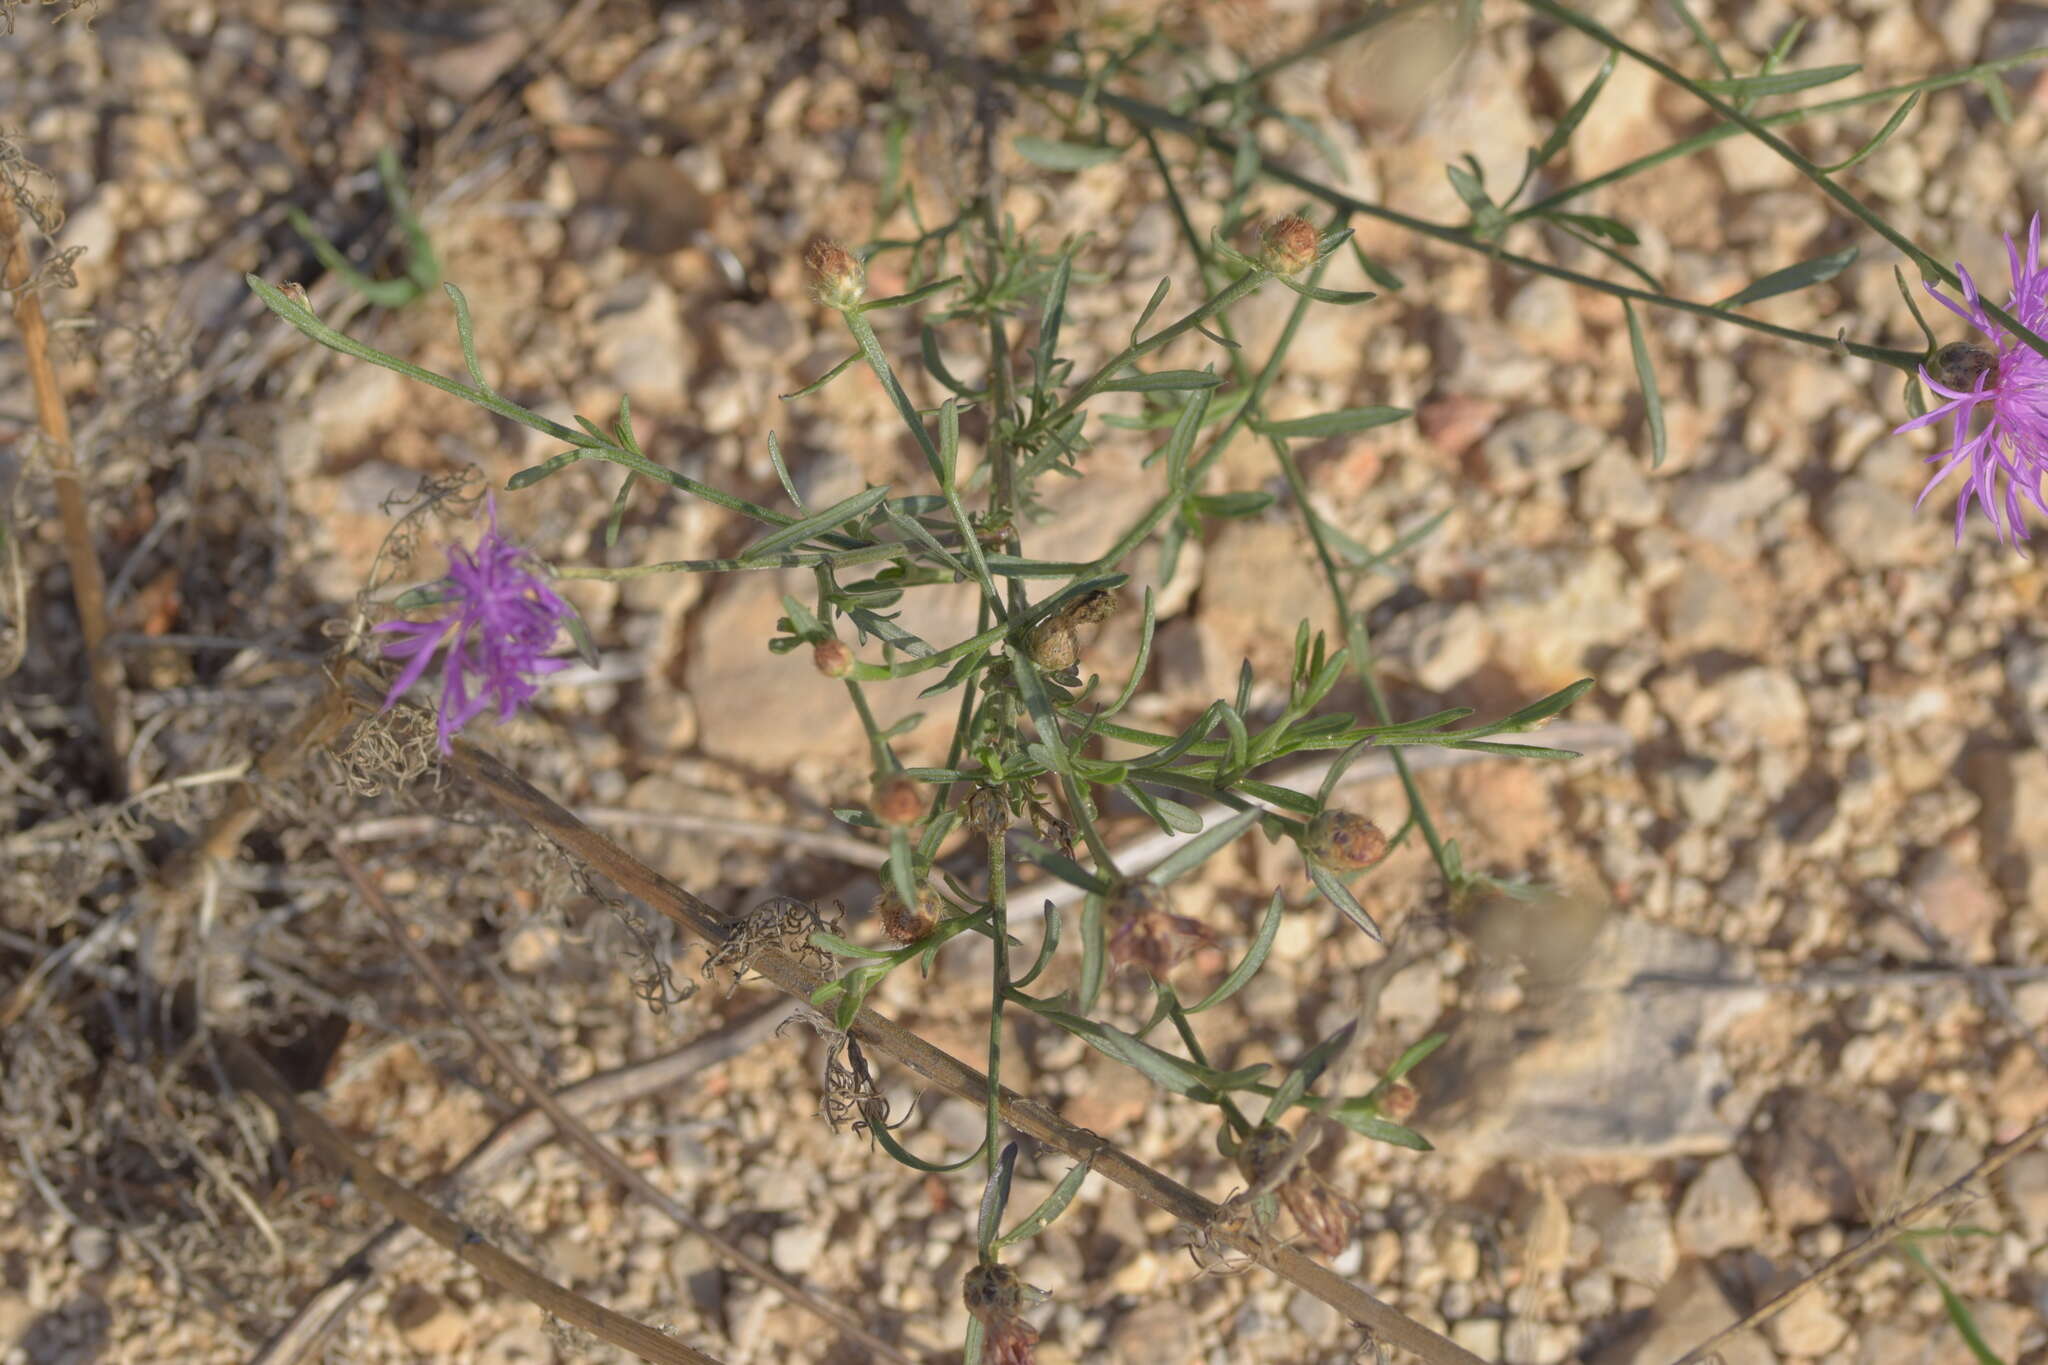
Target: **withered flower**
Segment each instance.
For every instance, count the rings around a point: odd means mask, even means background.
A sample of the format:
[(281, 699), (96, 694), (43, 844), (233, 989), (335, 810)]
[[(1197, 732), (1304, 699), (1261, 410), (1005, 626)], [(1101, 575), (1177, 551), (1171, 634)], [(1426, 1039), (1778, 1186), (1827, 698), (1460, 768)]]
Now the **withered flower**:
[(1298, 1161), (1282, 1175), (1281, 1171), (1293, 1139), (1289, 1132), (1270, 1122), (1263, 1125), (1241, 1144), (1237, 1156), (1239, 1169), (1256, 1191), (1266, 1188), (1271, 1180), (1278, 1179), (1277, 1194), (1306, 1239), (1328, 1259), (1338, 1257), (1356, 1234), (1361, 1216), (1357, 1206), (1331, 1188), (1305, 1160)]
[(1113, 893), (1107, 905), (1110, 926), (1109, 952), (1116, 967), (1137, 966), (1156, 979), (1161, 979), (1191, 951), (1212, 941), (1212, 934), (1197, 920), (1171, 912), (1168, 896), (1160, 885), (1141, 878), (1122, 882)]
[(978, 1264), (967, 1273), (962, 1286), (963, 1299), (969, 1312), (984, 1328), (984, 1359), (994, 1365), (1033, 1365), (1037, 1331), (1021, 1317), (1023, 1308), (1048, 1298), (1046, 1292), (1025, 1283), (1012, 1268), (1001, 1265)]
[(837, 309), (852, 308), (860, 302), (865, 292), (865, 270), (859, 259), (836, 242), (821, 239), (811, 243), (805, 253), (805, 262), (811, 272), (813, 293), (820, 302)]
[(908, 907), (892, 884), (885, 884), (874, 908), (888, 937), (900, 943), (912, 943), (925, 937), (936, 925), (943, 904), (936, 892), (928, 885), (919, 888), (915, 907)]
[(916, 781), (901, 773), (894, 773), (878, 779), (872, 789), (870, 809), (879, 822), (889, 828), (905, 828), (915, 824), (925, 815), (925, 797)]

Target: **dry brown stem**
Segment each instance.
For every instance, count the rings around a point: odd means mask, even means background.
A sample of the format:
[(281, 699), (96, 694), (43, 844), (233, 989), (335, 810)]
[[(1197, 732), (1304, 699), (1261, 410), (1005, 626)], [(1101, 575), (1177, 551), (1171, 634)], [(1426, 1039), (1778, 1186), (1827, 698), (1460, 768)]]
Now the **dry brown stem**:
[(109, 777), (118, 792), (125, 793), (127, 782), (126, 754), (129, 736), (122, 704), (119, 660), (101, 647), (109, 631), (104, 576), (93, 542), (91, 524), (75, 461), (69, 416), (49, 356), (49, 332), (37, 292), (27, 287), (33, 271), (20, 211), (11, 194), (0, 192), (0, 247), (4, 247), (5, 262), (0, 281), (14, 296), (14, 314), (21, 336), (24, 359), (34, 393), (39, 425), (49, 460), (88, 673), (87, 692), (108, 756)]
[(389, 1176), (315, 1112), (299, 1101), (289, 1086), (258, 1054), (237, 1039), (221, 1038), (222, 1056), (238, 1083), (266, 1102), (289, 1126), (295, 1135), (327, 1164), (348, 1175), (357, 1187), (389, 1215), (408, 1223), (502, 1289), (526, 1298), (557, 1318), (656, 1365), (720, 1365), (716, 1358), (570, 1291), (483, 1240), (476, 1230), (448, 1216), (421, 1195)]
[(796, 1304), (824, 1320), (882, 1360), (913, 1365), (913, 1358), (866, 1328), (850, 1311), (825, 1299), (736, 1245), (722, 1233), (702, 1222), (607, 1147), (570, 1110), (522, 1066), (506, 1046), (475, 1019), (437, 964), (415, 943), (405, 923), (360, 865), (336, 843), (329, 850), (346, 877), (459, 1024), (534, 1106), (546, 1113), (561, 1137), (612, 1178), (685, 1229), (705, 1239), (729, 1265), (773, 1287)]

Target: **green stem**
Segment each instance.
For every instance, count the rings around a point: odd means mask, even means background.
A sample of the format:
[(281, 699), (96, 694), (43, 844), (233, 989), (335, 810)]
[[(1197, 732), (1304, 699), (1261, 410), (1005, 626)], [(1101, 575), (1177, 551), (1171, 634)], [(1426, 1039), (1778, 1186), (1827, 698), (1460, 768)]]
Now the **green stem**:
[[(1986, 62), (1954, 72), (1758, 117), (1753, 121), (1767, 128), (1792, 124), (1814, 117), (1845, 111), (1865, 105), (1966, 84), (1985, 74), (1996, 74), (2020, 66), (2037, 63), (2048, 57), (2048, 48), (2034, 48), (2014, 56)], [(1723, 122), (1705, 131), (1583, 181), (1565, 187), (1508, 214), (1510, 223), (1541, 215), (1590, 192), (1670, 161), (1705, 149), (1748, 131), (1737, 124)]]
[[(1193, 1031), (1189, 1018), (1175, 990), (1166, 982), (1159, 982), (1158, 986), (1168, 1006), (1169, 1015), (1191, 1058), (1197, 1065), (1214, 1070)], [(1240, 1137), (1248, 1135), (1253, 1131), (1253, 1126), (1227, 1093), (1218, 1096), (1219, 1105)]]
[(990, 920), (988, 931), (993, 953), (993, 987), (991, 997), (987, 1071), (988, 1093), (986, 1109), (986, 1155), (991, 1179), (996, 1171), (1000, 1153), (1001, 1091), (999, 1076), (1002, 1048), (1003, 1007), (1009, 991), (1008, 942), (1006, 910), (1006, 846), (1004, 832), (996, 831), (987, 836)]
[(1149, 337), (1131, 344), (1101, 367), (1050, 414), (1032, 424), (1032, 431), (1055, 431), (1085, 402), (1100, 392), (1123, 368), (1190, 330), (1207, 318), (1253, 292), (1271, 277), (1264, 269), (1254, 269), (1228, 286), (1181, 319)]
[[(1705, 304), (1626, 286), (1507, 251), (1472, 237), (1466, 230), (1421, 219), (1355, 197), (1273, 162), (1263, 161), (1260, 173), (1312, 196), (1345, 213), (1374, 218), (1461, 249), (1481, 253), (1507, 266), (1557, 279), (1604, 294), (1708, 318), (1785, 340), (1832, 351), (1843, 349), (1850, 354), (1915, 374), (1923, 358), (1921, 353), (1876, 346), (1788, 328)], [(1227, 156), (1236, 156), (1237, 142), (1201, 123), (1140, 100), (1103, 92), (1097, 101), (1141, 126), (1178, 133)], [(1078, 93), (1081, 82), (1002, 66), (997, 73), (1015, 83)]]
[[(1598, 23), (1551, 0), (1523, 0), (1528, 7), (1576, 30), (1642, 65), (1686, 91), (1780, 156), (1843, 208), (1911, 259), (1925, 277), (1934, 278), (1960, 290), (1961, 279), (1834, 181), (1832, 177), (1759, 122), (1662, 61), (1625, 42)], [(2048, 358), (2048, 341), (2024, 327), (2014, 316), (1986, 300), (1979, 300), (1987, 315), (2037, 353)]]

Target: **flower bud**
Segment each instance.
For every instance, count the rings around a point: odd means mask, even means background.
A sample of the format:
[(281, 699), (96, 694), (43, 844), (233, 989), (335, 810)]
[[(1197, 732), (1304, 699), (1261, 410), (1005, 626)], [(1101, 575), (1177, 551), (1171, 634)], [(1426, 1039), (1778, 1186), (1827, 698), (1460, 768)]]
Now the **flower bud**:
[(1373, 866), (1386, 855), (1388, 844), (1384, 833), (1369, 819), (1350, 811), (1329, 809), (1311, 819), (1303, 844), (1305, 852), (1322, 865), (1336, 871), (1355, 871)]
[(870, 810), (885, 827), (905, 828), (917, 823), (925, 814), (925, 799), (918, 783), (900, 772), (878, 779), (872, 789)]
[(1060, 672), (1074, 665), (1078, 659), (1078, 643), (1073, 629), (1063, 618), (1055, 616), (1033, 627), (1028, 637), (1028, 651), (1033, 662), (1046, 672)]
[(1980, 377), (1988, 373), (1992, 376), (1988, 387), (1996, 386), (1998, 362), (1995, 352), (1973, 342), (1953, 342), (1940, 347), (1928, 361), (1928, 372), (1935, 381), (1953, 390), (1964, 391), (1972, 389)]
[(1296, 273), (1316, 261), (1320, 248), (1320, 237), (1314, 226), (1296, 214), (1265, 223), (1260, 233), (1261, 249), (1259, 260), (1261, 265), (1275, 273), (1291, 275)]
[(919, 888), (915, 908), (907, 907), (892, 884), (885, 884), (875, 906), (875, 911), (887, 936), (900, 943), (910, 943), (922, 939), (935, 927), (943, 905), (936, 892), (927, 885)]
[(852, 671), (855, 660), (850, 648), (833, 636), (818, 642), (814, 645), (813, 656), (814, 665), (819, 673), (829, 678), (840, 679), (847, 677)]
[(1379, 1102), (1379, 1108), (1382, 1115), (1395, 1122), (1405, 1122), (1415, 1111), (1419, 1102), (1419, 1095), (1415, 1088), (1404, 1080), (1397, 1080), (1387, 1087)]
[(811, 271), (814, 296), (821, 302), (836, 309), (849, 309), (860, 302), (865, 292), (864, 268), (860, 260), (836, 242), (820, 239), (811, 243), (805, 254), (806, 264)]

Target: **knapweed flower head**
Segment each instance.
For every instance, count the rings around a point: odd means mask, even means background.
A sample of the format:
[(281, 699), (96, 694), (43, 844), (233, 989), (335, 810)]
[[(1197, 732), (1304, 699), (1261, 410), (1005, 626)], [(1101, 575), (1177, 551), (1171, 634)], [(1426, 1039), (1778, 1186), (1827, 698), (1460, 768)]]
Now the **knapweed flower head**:
[(442, 687), (437, 713), (438, 744), (443, 755), (451, 753), (453, 736), (486, 709), (495, 707), (502, 722), (537, 695), (538, 679), (567, 667), (569, 660), (548, 657), (573, 609), (542, 579), (529, 552), (500, 535), (493, 499), (488, 502), (488, 527), (473, 550), (450, 546), (443, 602), (450, 610), (435, 620), (384, 622), (374, 629), (403, 637), (384, 646), (384, 657), (406, 661), (385, 698), (386, 711), (427, 671), (438, 654), (442, 660)]
[(1012, 1268), (998, 1264), (976, 1264), (963, 1279), (962, 1292), (967, 1311), (984, 1327), (984, 1359), (995, 1365), (1032, 1365), (1038, 1333), (1022, 1316), (1022, 1310), (1049, 1297), (1046, 1292), (1024, 1282)]
[(1110, 957), (1117, 968), (1136, 967), (1157, 979), (1162, 979), (1193, 950), (1212, 942), (1212, 936), (1202, 922), (1172, 912), (1166, 891), (1157, 884), (1142, 878), (1122, 882), (1109, 898), (1108, 915), (1111, 926), (1108, 942)]
[(838, 243), (821, 239), (811, 243), (805, 253), (805, 262), (811, 274), (813, 292), (820, 302), (838, 309), (851, 308), (860, 302), (865, 292), (864, 268), (860, 260)]
[[(2027, 539), (2021, 497), (2048, 514), (2041, 481), (2048, 470), (2048, 361), (1989, 315), (1969, 271), (1957, 265), (1964, 297), (1961, 305), (1927, 284), (1929, 294), (1988, 338), (1990, 346), (1961, 342), (1942, 347), (1920, 372), (1923, 383), (1944, 402), (1895, 430), (1902, 433), (1952, 418), (1950, 444), (1929, 460), (1943, 462), (1920, 496), (1920, 501), (1954, 470), (1967, 466), (1966, 479), (1956, 508), (1956, 536), (1959, 544), (1971, 502), (1978, 501), (2004, 544)], [(2024, 260), (2011, 235), (2006, 236), (2012, 284), (2005, 310), (2037, 335), (2048, 328), (2048, 274), (2040, 260), (2040, 218), (2037, 213), (2030, 227)]]
[(1297, 215), (1290, 215), (1265, 223), (1260, 230), (1260, 263), (1275, 273), (1293, 275), (1314, 262), (1320, 250), (1320, 236), (1314, 226)]

